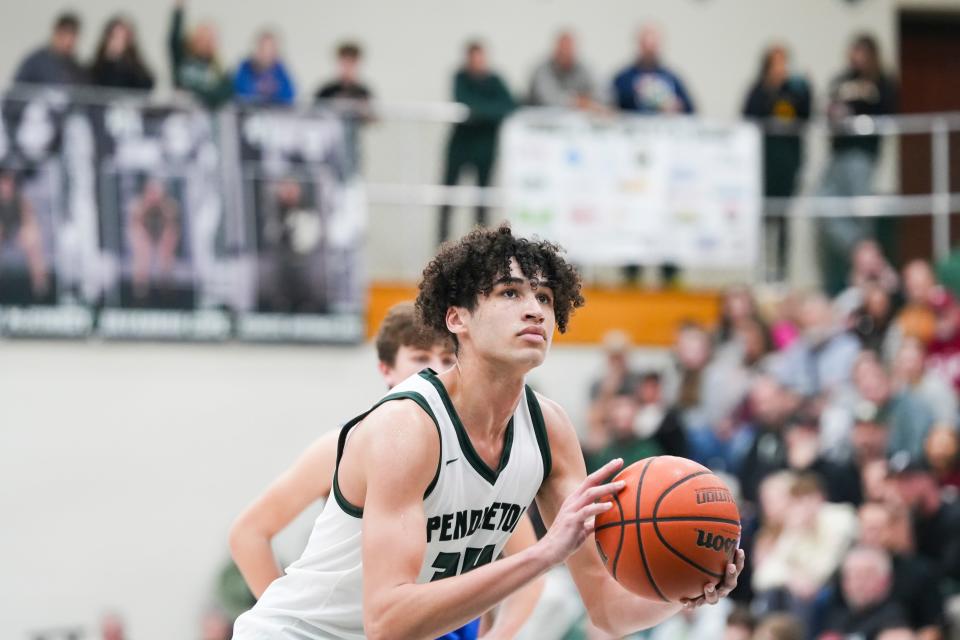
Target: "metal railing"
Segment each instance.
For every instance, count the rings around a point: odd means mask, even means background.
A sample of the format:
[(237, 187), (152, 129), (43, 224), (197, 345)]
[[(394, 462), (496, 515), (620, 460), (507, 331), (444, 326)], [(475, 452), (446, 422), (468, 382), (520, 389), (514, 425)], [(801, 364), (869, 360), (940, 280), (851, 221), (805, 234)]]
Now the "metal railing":
[[(931, 256), (939, 260), (950, 254), (950, 214), (960, 212), (960, 194), (950, 183), (950, 135), (960, 130), (960, 112), (922, 114), (873, 117), (856, 116), (837, 122), (818, 117), (791, 131), (801, 136), (808, 151), (796, 195), (788, 198), (765, 198), (763, 208), (765, 217), (817, 218), (828, 217), (900, 217), (932, 215), (933, 225)], [(392, 218), (398, 210), (422, 211), (445, 205), (456, 207), (488, 206), (496, 210), (502, 206), (507, 196), (499, 186), (441, 185), (444, 142), (450, 127), (465, 120), (469, 112), (464, 105), (452, 102), (373, 102), (363, 108), (361, 141), (367, 204)], [(932, 179), (929, 193), (901, 194), (898, 175), (890, 175), (873, 194), (843, 197), (817, 195), (817, 186), (828, 156), (824, 142), (835, 134), (882, 137), (886, 148), (890, 139), (906, 135), (923, 135), (931, 137), (930, 170)], [(69, 90), (70, 100), (99, 104), (126, 101), (132, 104), (193, 106), (193, 100), (181, 93), (157, 97), (107, 89), (77, 88)], [(18, 86), (8, 90), (7, 95), (67, 95), (63, 89)], [(779, 123), (762, 123), (770, 133), (791, 133)], [(350, 103), (335, 102), (325, 105), (350, 112)], [(598, 123), (621, 116), (612, 113), (593, 116)], [(885, 148), (883, 154), (896, 164), (897, 150)], [(302, 104), (286, 108), (305, 111), (316, 108), (316, 104)], [(820, 142), (821, 154), (810, 152)], [(414, 259), (419, 266), (428, 254)], [(537, 117), (534, 109), (527, 117)], [(385, 271), (397, 272), (392, 266)]]

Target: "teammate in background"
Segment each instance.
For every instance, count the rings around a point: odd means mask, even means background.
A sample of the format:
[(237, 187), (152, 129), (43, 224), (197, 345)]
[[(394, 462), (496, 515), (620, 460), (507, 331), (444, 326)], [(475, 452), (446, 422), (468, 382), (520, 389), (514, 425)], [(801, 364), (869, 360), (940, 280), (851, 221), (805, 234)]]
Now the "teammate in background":
[(144, 187), (142, 196), (131, 205), (129, 216), (128, 239), (132, 262), (132, 278), (134, 295), (139, 299), (145, 298), (149, 291), (152, 269), (156, 268), (158, 278), (162, 280), (172, 272), (181, 233), (179, 208), (173, 198), (168, 195), (161, 180), (150, 178)]
[[(271, 540), (315, 501), (329, 497), (334, 472), (339, 432), (334, 430), (318, 438), (289, 470), (274, 481), (260, 497), (245, 509), (235, 522), (230, 533), (230, 545), (233, 558), (254, 595), (259, 599), (270, 583), (283, 574), (271, 547)], [(455, 364), (454, 346), (450, 337), (418, 324), (413, 303), (399, 303), (390, 309), (379, 330), (376, 340), (378, 369), (389, 389), (425, 368), (445, 371)], [(542, 581), (536, 581), (508, 600), (485, 637), (513, 637), (529, 616), (542, 592)], [(506, 554), (516, 553), (537, 541), (528, 518), (524, 518), (506, 546)], [(443, 637), (452, 640), (470, 640), (476, 637), (479, 620), (474, 620), (457, 632)]]
[[(579, 275), (552, 243), (515, 238), (505, 224), (497, 229), (476, 229), (458, 242), (444, 245), (425, 270), (417, 302), (419, 317), (429, 327), (452, 334), (458, 355), (457, 365), (441, 375), (426, 370), (403, 381), (368, 411), (345, 424), (339, 438), (332, 500), (327, 502), (301, 558), (265, 591), (256, 606), (236, 620), (234, 639), (395, 638), (431, 638), (465, 624), (561, 562), (567, 563), (593, 624), (616, 637), (654, 625), (685, 608), (716, 602), (734, 588), (744, 560), (742, 550), (727, 568), (722, 584), (706, 583), (702, 596), (679, 603), (649, 601), (626, 591), (606, 571), (592, 539), (594, 517), (611, 506), (597, 499), (621, 490), (623, 482), (603, 483), (624, 464), (617, 458), (587, 477), (575, 429), (560, 406), (525, 387), (525, 374), (543, 362), (556, 329), (565, 331), (572, 311), (583, 304)], [(520, 552), (494, 561), (534, 497), (549, 531), (539, 542)]]
[(7, 242), (12, 243), (22, 251), (26, 259), (33, 295), (37, 298), (45, 298), (50, 286), (47, 264), (44, 254), (41, 230), (33, 209), (19, 190), (15, 173), (8, 170), (0, 170), (0, 247)]

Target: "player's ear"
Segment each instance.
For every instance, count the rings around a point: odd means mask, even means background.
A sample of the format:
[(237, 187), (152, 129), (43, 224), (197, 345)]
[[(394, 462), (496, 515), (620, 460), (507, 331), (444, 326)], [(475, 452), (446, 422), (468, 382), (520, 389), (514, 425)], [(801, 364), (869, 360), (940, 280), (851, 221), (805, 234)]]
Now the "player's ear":
[(469, 319), (470, 311), (463, 307), (452, 306), (448, 308), (445, 319), (447, 328), (451, 333), (457, 336), (464, 334), (466, 331), (466, 323)]
[(378, 369), (388, 387), (392, 387), (395, 385), (395, 381), (393, 379), (394, 368), (382, 361), (378, 361)]

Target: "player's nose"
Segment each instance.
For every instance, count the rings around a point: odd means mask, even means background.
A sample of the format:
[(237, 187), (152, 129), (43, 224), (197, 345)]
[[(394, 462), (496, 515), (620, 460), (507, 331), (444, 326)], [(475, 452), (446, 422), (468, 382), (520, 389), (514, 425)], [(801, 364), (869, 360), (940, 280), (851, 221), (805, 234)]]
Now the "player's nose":
[(545, 318), (544, 313), (539, 301), (536, 299), (536, 295), (530, 295), (525, 297), (525, 302), (523, 311), (525, 320), (532, 320), (538, 323), (542, 323)]

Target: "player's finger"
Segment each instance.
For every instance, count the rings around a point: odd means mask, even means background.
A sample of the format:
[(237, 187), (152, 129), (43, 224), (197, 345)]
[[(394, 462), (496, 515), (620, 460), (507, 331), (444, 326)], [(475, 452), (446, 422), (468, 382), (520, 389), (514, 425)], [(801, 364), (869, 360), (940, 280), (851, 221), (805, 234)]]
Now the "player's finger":
[(737, 549), (735, 557), (735, 566), (736, 570), (735, 577), (739, 576), (743, 569), (745, 564), (745, 551), (742, 549)]
[(586, 504), (593, 502), (602, 497), (607, 495), (611, 495), (617, 493), (622, 490), (625, 485), (625, 481), (617, 481), (586, 489), (574, 502), (575, 508), (579, 508)]
[(719, 601), (720, 597), (718, 592), (714, 584), (710, 583), (704, 586), (704, 596), (706, 604), (715, 604)]
[(588, 488), (599, 484), (622, 467), (623, 463), (623, 458), (615, 458), (607, 463), (602, 467), (597, 470), (586, 477), (579, 487), (579, 491), (583, 491)]
[(695, 609), (705, 602), (702, 596), (695, 599), (681, 599), (680, 603), (681, 602), (685, 610), (690, 610)]
[(591, 503), (583, 507), (575, 513), (578, 520), (584, 521), (608, 510), (614, 505), (610, 502), (600, 502), (598, 503)]

